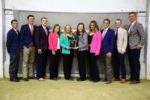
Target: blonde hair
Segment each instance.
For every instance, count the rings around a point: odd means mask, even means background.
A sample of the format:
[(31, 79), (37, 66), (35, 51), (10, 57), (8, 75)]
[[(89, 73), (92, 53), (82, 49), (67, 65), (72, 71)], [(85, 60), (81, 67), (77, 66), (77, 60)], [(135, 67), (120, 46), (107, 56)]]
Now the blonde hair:
[(72, 28), (70, 24), (66, 24), (68, 25), (65, 25), (64, 30), (64, 35), (67, 36), (66, 27), (69, 26), (71, 31), (70, 32), (69, 34), (72, 34)]

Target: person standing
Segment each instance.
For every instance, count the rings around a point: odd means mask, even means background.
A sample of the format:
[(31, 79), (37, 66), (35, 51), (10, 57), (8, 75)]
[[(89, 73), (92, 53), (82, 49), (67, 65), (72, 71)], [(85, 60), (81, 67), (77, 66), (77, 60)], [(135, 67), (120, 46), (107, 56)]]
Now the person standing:
[(100, 53), (102, 38), (101, 33), (99, 30), (99, 28), (97, 22), (94, 20), (93, 19), (90, 23), (89, 28), (88, 40), (89, 50), (88, 49), (89, 53), (89, 63), (90, 79), (91, 81), (96, 82), (100, 81), (99, 74), (99, 69), (97, 63), (97, 58)]
[(35, 17), (32, 15), (28, 15), (27, 18), (28, 23), (24, 25), (21, 26), (21, 31), (20, 29), (21, 37), (21, 43), (23, 50), (23, 68), (22, 66), (23, 77), (24, 81), (28, 81), (28, 79), (33, 79), (34, 77), (34, 71), (35, 55), (35, 45), (34, 38), (36, 27), (34, 24)]
[(63, 32), (60, 36), (60, 46), (62, 47), (62, 51), (61, 51), (63, 59), (63, 64), (64, 76), (66, 80), (72, 80), (71, 76), (72, 66), (74, 54), (74, 47), (76, 47), (75, 38), (74, 34), (73, 36), (71, 25), (67, 24), (64, 28), (64, 34)]
[(7, 39), (6, 44), (8, 53), (10, 57), (9, 72), (10, 81), (17, 82), (19, 82), (18, 75), (17, 77), (19, 65), (20, 49), (20, 33), (17, 28), (18, 24), (18, 22), (15, 18), (14, 20), (11, 20), (11, 24), (12, 28), (8, 31), (7, 35)]
[(135, 12), (130, 12), (129, 14), (129, 18), (130, 24), (126, 26), (126, 28), (128, 32), (128, 55), (129, 59), (130, 71), (130, 83), (133, 84), (140, 83), (140, 60), (139, 62), (140, 56), (140, 52), (143, 46), (144, 46), (145, 38), (144, 29), (142, 24), (137, 21), (137, 13)]
[(108, 84), (112, 83), (112, 54), (114, 46), (114, 42), (115, 36), (114, 29), (113, 31), (110, 27), (110, 20), (108, 19), (104, 19), (103, 22), (104, 29), (102, 31), (101, 29), (102, 35), (102, 42), (101, 53), (103, 54), (104, 60), (105, 74), (105, 78), (106, 84)]
[(60, 38), (59, 40), (60, 32), (60, 25), (59, 24), (55, 24), (53, 28), (53, 31), (49, 34), (48, 41), (49, 47), (48, 48), (50, 51), (50, 64), (49, 69), (50, 75), (50, 79), (54, 80), (58, 79), (58, 70), (59, 66), (60, 54)]
[(77, 26), (77, 30), (76, 33), (78, 42), (78, 46), (75, 48), (78, 49), (77, 53), (78, 63), (78, 67), (80, 76), (81, 77), (76, 80), (80, 81), (85, 81), (86, 79), (86, 68), (87, 58), (88, 44), (88, 35), (85, 30), (84, 24), (83, 23), (79, 23)]
[(121, 83), (125, 83), (126, 81), (126, 73), (125, 60), (125, 56), (127, 45), (127, 31), (123, 28), (122, 27), (122, 23), (121, 19), (116, 19), (115, 23), (116, 29), (116, 33), (115, 31), (116, 38), (117, 52), (117, 59), (116, 60), (118, 61), (118, 65), (115, 67), (119, 70), (117, 78), (118, 76), (119, 80), (121, 75)]
[(42, 17), (41, 20), (41, 25), (37, 27), (36, 34), (35, 33), (35, 38), (36, 54), (36, 76), (37, 80), (43, 80), (45, 78), (46, 70), (47, 63), (48, 51), (48, 41), (49, 29), (47, 27), (48, 21), (46, 17)]

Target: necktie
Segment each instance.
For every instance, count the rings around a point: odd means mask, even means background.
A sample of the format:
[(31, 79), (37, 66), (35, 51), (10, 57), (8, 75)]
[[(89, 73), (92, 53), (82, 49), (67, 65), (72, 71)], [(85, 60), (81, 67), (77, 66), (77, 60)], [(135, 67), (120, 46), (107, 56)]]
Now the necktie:
[(33, 25), (30, 26), (31, 35), (33, 35), (33, 31), (34, 31)]
[(105, 36), (107, 31), (105, 28), (103, 31), (102, 38), (103, 36), (103, 40)]
[(44, 28), (46, 35), (48, 35), (48, 30), (45, 28), (47, 27)]
[(129, 26), (128, 32), (129, 34), (131, 30), (133, 25), (131, 23)]
[(118, 28), (116, 31), (116, 42), (118, 38)]

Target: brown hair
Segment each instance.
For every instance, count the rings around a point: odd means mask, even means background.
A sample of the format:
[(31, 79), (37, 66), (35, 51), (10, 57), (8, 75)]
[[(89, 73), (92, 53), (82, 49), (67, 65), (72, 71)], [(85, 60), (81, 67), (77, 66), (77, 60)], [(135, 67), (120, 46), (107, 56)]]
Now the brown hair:
[(53, 28), (53, 32), (54, 32), (56, 27), (57, 27), (58, 25), (59, 29), (58, 35), (60, 35), (60, 25), (59, 24), (55, 24)]
[(89, 25), (89, 31), (93, 31), (91, 29), (91, 24), (93, 23), (94, 24), (96, 29), (99, 30), (99, 27), (96, 21), (94, 20), (92, 20)]
[(109, 22), (109, 25), (111, 23), (110, 19), (107, 18), (103, 20), (103, 24), (105, 21)]
[(35, 19), (34, 15), (28, 15), (27, 18), (28, 20), (31, 16), (32, 17)]
[(129, 14), (127, 15), (134, 14), (136, 16), (137, 16), (137, 12), (129, 12)]
[(42, 21), (44, 19), (48, 19), (46, 17), (42, 17), (41, 20)]
[(78, 29), (79, 25), (83, 25), (83, 29), (82, 32), (84, 33), (85, 32), (85, 28), (84, 23), (80, 23), (82, 22), (78, 23), (77, 28), (76, 34), (79, 35), (79, 33), (80, 33)]
[(116, 21), (120, 21), (121, 24), (122, 22), (122, 20), (120, 19), (116, 19)]
[(11, 24), (14, 22), (19, 22), (15, 19), (13, 19), (12, 21), (11, 19)]

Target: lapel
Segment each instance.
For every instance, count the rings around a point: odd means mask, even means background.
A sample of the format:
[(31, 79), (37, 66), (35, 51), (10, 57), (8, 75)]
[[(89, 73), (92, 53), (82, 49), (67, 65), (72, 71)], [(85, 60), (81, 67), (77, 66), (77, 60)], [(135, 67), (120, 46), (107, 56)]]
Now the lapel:
[(130, 33), (134, 33), (134, 31), (136, 27), (137, 21), (133, 24), (133, 25), (130, 30)]
[(109, 27), (104, 37), (104, 39), (106, 39), (109, 33)]
[(27, 30), (28, 30), (30, 35), (31, 35), (31, 31), (28, 23), (27, 25)]

